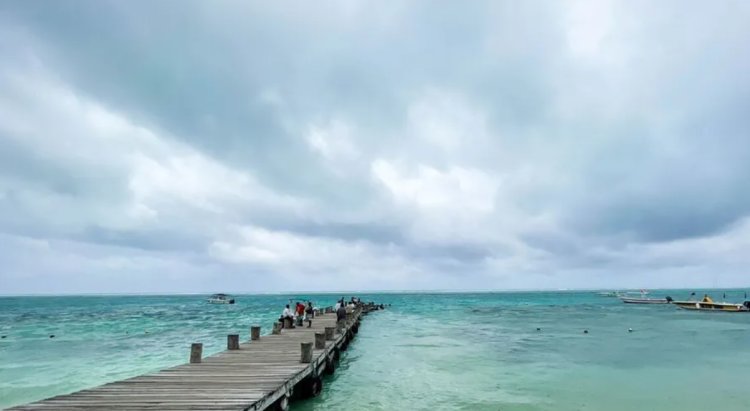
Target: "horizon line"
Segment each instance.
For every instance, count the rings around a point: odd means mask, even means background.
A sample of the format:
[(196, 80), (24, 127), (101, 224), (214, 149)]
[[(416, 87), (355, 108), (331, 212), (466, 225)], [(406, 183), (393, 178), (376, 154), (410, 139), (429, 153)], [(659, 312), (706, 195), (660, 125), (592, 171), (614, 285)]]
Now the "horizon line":
[[(749, 285), (739, 287), (701, 287), (655, 288), (566, 288), (510, 289), (416, 289), (390, 290), (347, 290), (305, 291), (300, 290), (294, 291), (275, 291), (255, 292), (251, 291), (227, 292), (222, 293), (234, 295), (250, 295), (265, 296), (298, 294), (315, 295), (338, 294), (445, 294), (493, 293), (550, 292), (557, 292), (561, 293), (570, 292), (620, 291), (630, 291), (651, 290), (655, 291), (668, 290), (680, 291), (685, 290), (733, 290), (750, 289)], [(138, 292), (128, 293), (106, 292), (60, 293), (28, 293), (8, 294), (0, 293), (0, 298), (5, 297), (74, 297), (79, 296), (83, 297), (104, 296), (197, 296), (214, 294), (218, 291), (205, 291), (203, 292)]]

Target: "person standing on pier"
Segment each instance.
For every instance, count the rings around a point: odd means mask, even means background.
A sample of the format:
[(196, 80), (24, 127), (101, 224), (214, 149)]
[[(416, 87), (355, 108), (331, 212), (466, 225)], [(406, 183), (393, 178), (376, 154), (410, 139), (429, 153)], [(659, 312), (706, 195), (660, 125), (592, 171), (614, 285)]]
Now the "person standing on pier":
[(314, 319), (314, 311), (313, 307), (312, 302), (308, 301), (307, 306), (305, 309), (305, 318), (308, 323), (308, 327), (306, 328), (311, 328), (312, 322), (313, 317)]
[(347, 311), (344, 305), (342, 304), (336, 304), (340, 307), (336, 310), (337, 319), (337, 323), (341, 323), (346, 321), (346, 317)]
[(305, 312), (305, 306), (301, 302), (297, 302), (295, 312), (296, 310), (296, 323), (298, 326), (302, 326), (303, 324)]
[(314, 312), (313, 303), (310, 301), (308, 301), (307, 306), (305, 311), (306, 313), (306, 318), (309, 320), (313, 318), (314, 318)]

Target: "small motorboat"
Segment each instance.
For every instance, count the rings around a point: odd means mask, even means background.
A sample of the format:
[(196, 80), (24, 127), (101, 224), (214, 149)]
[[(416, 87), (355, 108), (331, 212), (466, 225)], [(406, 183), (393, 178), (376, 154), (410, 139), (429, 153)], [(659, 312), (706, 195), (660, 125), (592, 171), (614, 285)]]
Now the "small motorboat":
[(713, 302), (709, 297), (704, 297), (703, 301), (675, 301), (672, 303), (680, 308), (688, 310), (701, 311), (730, 312), (750, 312), (750, 301), (746, 301), (742, 304), (721, 302)]
[(630, 304), (667, 304), (672, 302), (672, 298), (668, 296), (664, 298), (652, 298), (645, 296), (649, 293), (643, 290), (642, 290), (639, 297), (634, 296), (634, 293), (626, 293), (618, 297), (625, 303)]
[(235, 299), (227, 294), (223, 294), (219, 293), (221, 294), (215, 294), (208, 298), (207, 302), (211, 304), (233, 304), (235, 303)]

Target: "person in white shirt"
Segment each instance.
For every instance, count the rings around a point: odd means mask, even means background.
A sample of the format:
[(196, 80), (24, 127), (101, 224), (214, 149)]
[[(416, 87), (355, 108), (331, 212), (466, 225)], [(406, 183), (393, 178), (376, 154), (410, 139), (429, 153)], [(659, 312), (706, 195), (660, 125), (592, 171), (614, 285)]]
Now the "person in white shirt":
[(282, 314), (282, 318), (292, 318), (294, 317), (293, 313), (290, 308), (288, 304), (287, 304)]
[(294, 314), (289, 305), (287, 304), (284, 309), (282, 313), (280, 321), (282, 325), (282, 329), (286, 327), (285, 320), (289, 318), (289, 324), (291, 328), (294, 328)]
[(336, 301), (338, 302), (336, 303), (334, 308), (334, 312), (338, 311), (338, 310), (341, 306), (341, 305), (340, 301)]

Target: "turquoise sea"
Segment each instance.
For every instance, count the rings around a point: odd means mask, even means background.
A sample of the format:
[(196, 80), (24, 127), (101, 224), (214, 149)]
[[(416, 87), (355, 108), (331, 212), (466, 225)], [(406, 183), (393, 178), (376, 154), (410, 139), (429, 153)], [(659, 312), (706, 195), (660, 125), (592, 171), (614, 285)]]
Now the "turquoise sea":
[[(292, 410), (331, 410), (360, 409), (559, 411), (588, 410), (720, 410), (735, 411), (750, 409), (748, 382), (750, 371), (750, 314), (688, 312), (672, 306), (634, 306), (590, 292), (521, 292), (517, 293), (404, 293), (358, 294), (364, 300), (392, 304), (387, 310), (368, 315), (334, 376), (327, 377), (321, 397), (293, 404)], [(235, 306), (208, 305), (202, 296), (122, 296), (0, 297), (0, 360), (0, 409), (187, 362), (191, 342), (203, 342), (206, 354), (222, 350), (228, 333), (247, 335), (250, 324), (261, 324), (266, 334), (288, 299), (311, 299), (321, 306), (331, 304), (343, 294), (239, 295)], [(708, 292), (716, 299), (742, 302), (743, 290)], [(669, 295), (676, 299), (687, 299), (690, 291), (652, 291), (652, 296)]]

